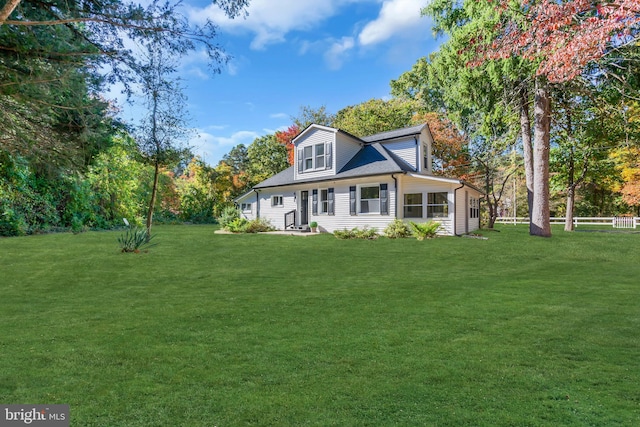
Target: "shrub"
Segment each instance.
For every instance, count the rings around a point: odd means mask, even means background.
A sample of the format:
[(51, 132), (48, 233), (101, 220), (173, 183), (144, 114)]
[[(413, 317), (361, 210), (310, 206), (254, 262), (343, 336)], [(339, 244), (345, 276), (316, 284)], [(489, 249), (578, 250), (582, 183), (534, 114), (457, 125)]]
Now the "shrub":
[(350, 230), (346, 229), (340, 230), (335, 230), (333, 234), (339, 239), (345, 240), (350, 239), (363, 239), (374, 240), (379, 237), (376, 228), (368, 228), (368, 226), (364, 226), (362, 229), (356, 227)]
[(317, 228), (318, 224), (316, 221), (312, 221), (309, 225), (311, 228)]
[(421, 223), (409, 222), (413, 230), (413, 234), (416, 236), (417, 240), (424, 240), (425, 238), (430, 239), (436, 237), (438, 231), (441, 227), (441, 223), (434, 221), (430, 221), (426, 223)]
[(224, 208), (224, 209), (221, 215), (218, 219), (219, 224), (226, 229), (229, 224), (235, 220), (240, 218), (240, 214), (238, 210), (235, 206), (228, 206)]
[(146, 228), (135, 227), (131, 227), (126, 230), (118, 239), (122, 252), (133, 252), (138, 253), (142, 247), (147, 246), (149, 247), (154, 246), (150, 244), (153, 237), (148, 235)]
[(263, 232), (274, 231), (275, 229), (268, 220), (264, 219), (255, 219), (247, 223), (245, 227), (244, 232), (249, 233), (254, 233)]
[(364, 239), (373, 240), (377, 239), (379, 236), (377, 232), (377, 229), (373, 228), (368, 228), (368, 226), (364, 226), (361, 230), (357, 227), (356, 226), (353, 230), (354, 233), (356, 238), (360, 239)]
[(384, 231), (385, 236), (392, 239), (410, 237), (412, 233), (410, 227), (406, 223), (399, 219), (395, 219), (394, 221), (388, 224)]
[(237, 217), (225, 225), (227, 226), (223, 227), (228, 231), (235, 233), (240, 233), (245, 232), (247, 226), (249, 222), (246, 219)]
[(351, 239), (355, 238), (355, 233), (351, 230), (345, 228), (342, 230), (335, 230), (333, 233), (336, 238), (344, 240)]

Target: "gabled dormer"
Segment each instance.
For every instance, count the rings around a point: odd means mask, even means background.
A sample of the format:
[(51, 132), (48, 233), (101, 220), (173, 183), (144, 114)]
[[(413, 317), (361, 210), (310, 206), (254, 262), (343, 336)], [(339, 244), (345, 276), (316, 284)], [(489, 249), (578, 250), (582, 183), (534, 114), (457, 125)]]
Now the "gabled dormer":
[(415, 126), (381, 133), (361, 138), (364, 141), (368, 143), (379, 143), (383, 146), (397, 158), (414, 171), (428, 174), (432, 174), (432, 149), (433, 139), (427, 124), (423, 124)]
[(359, 139), (347, 133), (334, 128), (312, 124), (300, 133), (293, 141), (296, 159), (294, 170), (294, 180), (304, 180), (323, 177), (333, 176), (360, 150), (363, 144)]

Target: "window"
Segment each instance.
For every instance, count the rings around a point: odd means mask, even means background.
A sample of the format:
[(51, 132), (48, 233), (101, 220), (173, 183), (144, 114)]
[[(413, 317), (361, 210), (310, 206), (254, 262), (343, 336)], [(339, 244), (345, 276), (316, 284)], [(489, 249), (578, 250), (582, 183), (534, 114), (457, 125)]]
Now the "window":
[(439, 192), (437, 193), (428, 193), (427, 202), (427, 218), (446, 218), (448, 215), (448, 192)]
[(373, 186), (360, 186), (360, 213), (380, 213), (380, 187), (377, 185)]
[(472, 218), (479, 218), (479, 202), (478, 198), (470, 197), (469, 204), (470, 208), (470, 212), (469, 217)]
[(271, 206), (274, 207), (282, 207), (283, 205), (283, 196), (279, 195), (273, 195), (271, 199)]
[(423, 171), (427, 171), (429, 169), (428, 166), (428, 156), (429, 152), (428, 151), (428, 147), (425, 143), (423, 146), (423, 162), (422, 169)]
[(315, 168), (317, 169), (321, 169), (325, 168), (325, 149), (324, 144), (318, 144), (314, 146), (315, 148)]
[(404, 195), (404, 218), (423, 218), (423, 208), (422, 204), (423, 198), (423, 193), (411, 193)]
[(319, 213), (322, 214), (327, 214), (329, 211), (329, 202), (328, 189), (321, 189), (320, 192), (320, 208)]
[(242, 202), (241, 207), (242, 212), (247, 213), (251, 213), (252, 209), (252, 204), (250, 203), (243, 203)]
[(313, 146), (308, 146), (304, 148), (304, 170), (307, 171), (305, 170), (313, 169)]

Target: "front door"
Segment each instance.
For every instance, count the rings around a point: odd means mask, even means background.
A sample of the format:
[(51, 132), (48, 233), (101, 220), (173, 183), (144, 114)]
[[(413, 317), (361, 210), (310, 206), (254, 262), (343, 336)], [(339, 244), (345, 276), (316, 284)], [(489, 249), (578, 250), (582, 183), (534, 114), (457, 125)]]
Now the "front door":
[(308, 223), (308, 198), (309, 194), (308, 191), (301, 191), (300, 198), (300, 225), (307, 225)]

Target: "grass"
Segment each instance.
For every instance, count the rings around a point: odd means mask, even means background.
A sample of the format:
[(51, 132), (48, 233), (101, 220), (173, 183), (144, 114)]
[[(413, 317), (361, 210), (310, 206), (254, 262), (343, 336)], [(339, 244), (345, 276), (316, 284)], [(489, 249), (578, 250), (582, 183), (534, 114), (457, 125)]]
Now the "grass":
[(501, 232), (485, 232), (489, 239), (442, 238), (421, 242), (415, 240), (339, 241), (329, 234), (307, 238), (266, 235), (215, 235), (211, 226), (156, 226), (156, 246), (143, 254), (120, 254), (115, 232), (41, 235), (0, 240), (0, 403), (70, 403), (72, 426), (367, 426), (397, 426), (628, 426), (640, 424), (640, 234), (564, 233), (558, 227), (550, 239), (528, 237), (526, 227), (501, 226)]

